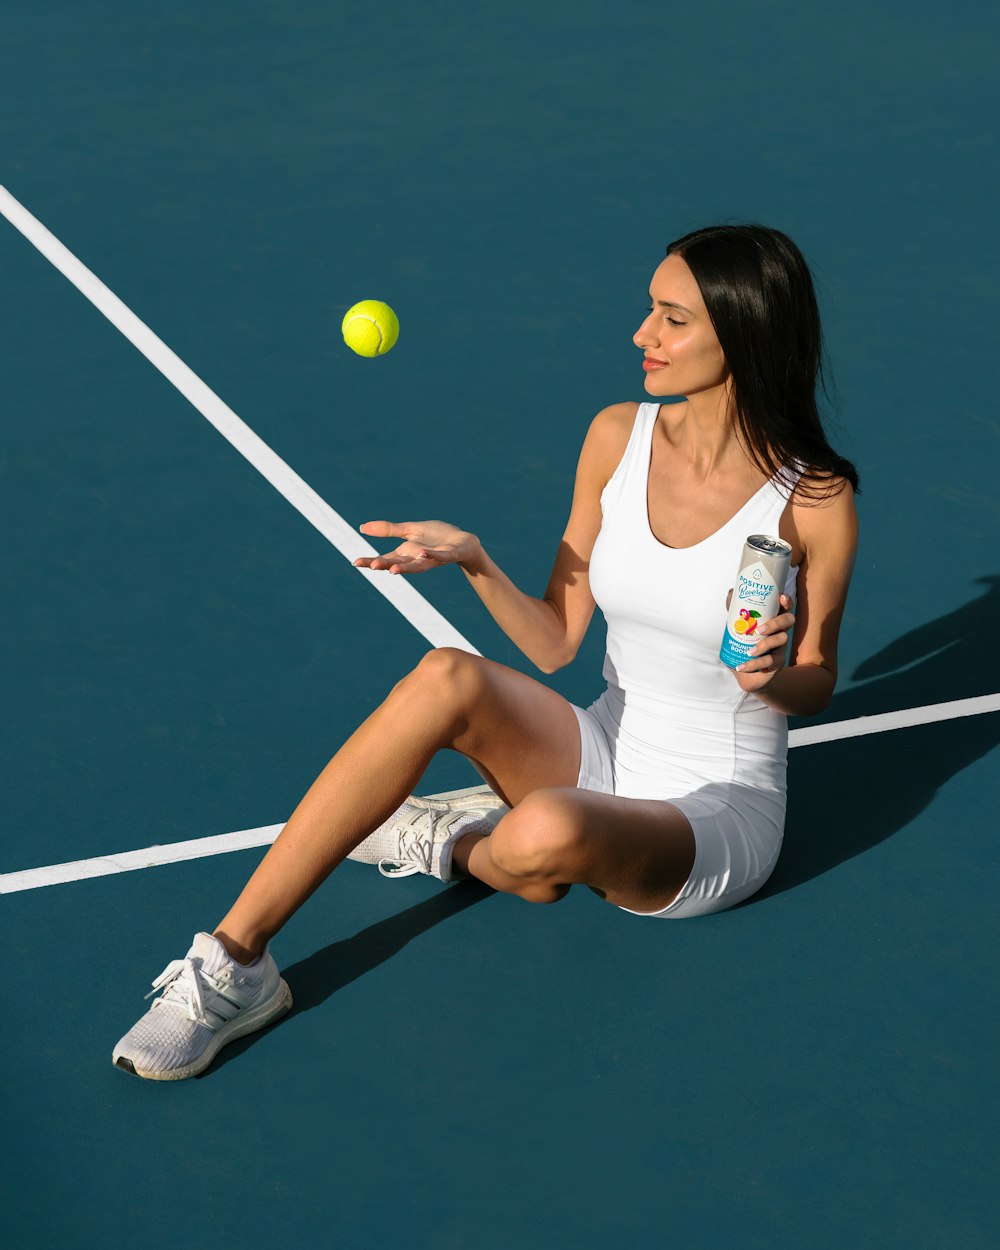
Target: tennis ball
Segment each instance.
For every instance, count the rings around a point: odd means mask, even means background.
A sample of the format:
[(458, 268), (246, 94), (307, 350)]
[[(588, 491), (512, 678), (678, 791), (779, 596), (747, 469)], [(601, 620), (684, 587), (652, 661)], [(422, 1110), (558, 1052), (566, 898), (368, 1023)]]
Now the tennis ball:
[(382, 301), (374, 300), (363, 300), (351, 307), (345, 315), (342, 324), (342, 332), (345, 343), (357, 354), (366, 357), (374, 357), (387, 353), (397, 341), (399, 329), (398, 319), (392, 308)]

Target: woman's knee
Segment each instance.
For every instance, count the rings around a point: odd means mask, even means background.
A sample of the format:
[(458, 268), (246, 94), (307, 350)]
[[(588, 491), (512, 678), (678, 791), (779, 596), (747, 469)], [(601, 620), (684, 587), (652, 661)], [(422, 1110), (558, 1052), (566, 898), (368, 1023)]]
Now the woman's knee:
[(526, 885), (518, 892), (518, 896), (527, 901), (542, 904), (551, 904), (562, 900), (569, 892), (572, 884), (540, 883), (531, 883)]
[(466, 701), (473, 700), (483, 688), (484, 676), (480, 657), (455, 647), (439, 647), (426, 652), (408, 676), (415, 682), (437, 693)]
[(456, 648), (437, 648), (426, 653), (414, 667), (390, 690), (390, 696), (406, 701), (416, 699), (422, 705), (430, 701), (437, 708), (445, 709), (455, 721), (456, 730), (461, 726), (460, 716), (470, 705), (474, 705), (481, 682), (476, 674), (474, 661), (478, 658)]
[[(581, 851), (581, 832), (568, 805), (561, 799), (557, 790), (537, 790), (528, 795), (498, 823), (491, 836), (491, 857), (498, 867), (512, 876), (534, 879), (547, 884), (554, 880), (570, 881)], [(560, 898), (569, 890), (567, 885)]]
[(391, 688), (383, 703), (392, 705), (397, 714), (415, 719), (423, 727), (431, 726), (442, 747), (448, 746), (467, 729), (470, 716), (476, 705), (478, 684), (473, 665), (467, 662), (477, 658), (455, 648), (440, 648), (429, 652)]

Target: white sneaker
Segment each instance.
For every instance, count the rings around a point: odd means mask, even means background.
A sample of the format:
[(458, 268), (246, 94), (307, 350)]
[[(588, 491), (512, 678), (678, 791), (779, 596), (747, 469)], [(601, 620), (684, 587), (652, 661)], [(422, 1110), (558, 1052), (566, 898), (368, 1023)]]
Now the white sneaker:
[(509, 811), (508, 805), (487, 785), (481, 784), (476, 786), (423, 796), (410, 795), (408, 801), (415, 804), (420, 804), (428, 800), (443, 802), (448, 806), (456, 809), (481, 808), (504, 808)]
[(112, 1064), (138, 1076), (156, 1080), (178, 1080), (197, 1075), (206, 1069), (222, 1046), (271, 1022), (289, 1010), (292, 1004), (290, 988), (280, 976), (268, 948), (254, 964), (243, 966), (234, 961), (216, 937), (200, 931), (184, 959), (172, 961), (153, 983), (153, 993), (162, 988), (162, 995), (114, 1048)]
[(473, 787), (436, 796), (410, 796), (391, 817), (348, 854), (347, 858), (357, 862), (377, 863), (381, 874), (387, 877), (408, 876), (420, 872), (446, 882), (453, 880), (452, 854), (455, 843), (469, 832), (489, 832), (510, 808), (487, 787)]

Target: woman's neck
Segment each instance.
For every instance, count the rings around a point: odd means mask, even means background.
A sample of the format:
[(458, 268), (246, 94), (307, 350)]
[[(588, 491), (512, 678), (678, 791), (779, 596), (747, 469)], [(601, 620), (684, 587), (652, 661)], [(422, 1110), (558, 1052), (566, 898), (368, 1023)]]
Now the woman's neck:
[(658, 420), (675, 455), (685, 464), (693, 480), (700, 483), (724, 473), (745, 470), (749, 457), (738, 438), (732, 415), (714, 399), (715, 392), (706, 392), (707, 402), (700, 395), (689, 397), (681, 404), (664, 404), (660, 406)]

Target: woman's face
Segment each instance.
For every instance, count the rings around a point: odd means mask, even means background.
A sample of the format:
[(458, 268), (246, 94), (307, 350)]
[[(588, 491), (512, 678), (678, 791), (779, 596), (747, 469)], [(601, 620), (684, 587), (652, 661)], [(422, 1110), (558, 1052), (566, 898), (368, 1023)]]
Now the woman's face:
[[(648, 393), (655, 395), (688, 395), (723, 385), (728, 375), (723, 353), (693, 274), (679, 255), (671, 254), (664, 259), (653, 274), (650, 289), (652, 310), (633, 337), (633, 342), (644, 352), (645, 386)], [(661, 362), (663, 367), (651, 367), (654, 361)]]

